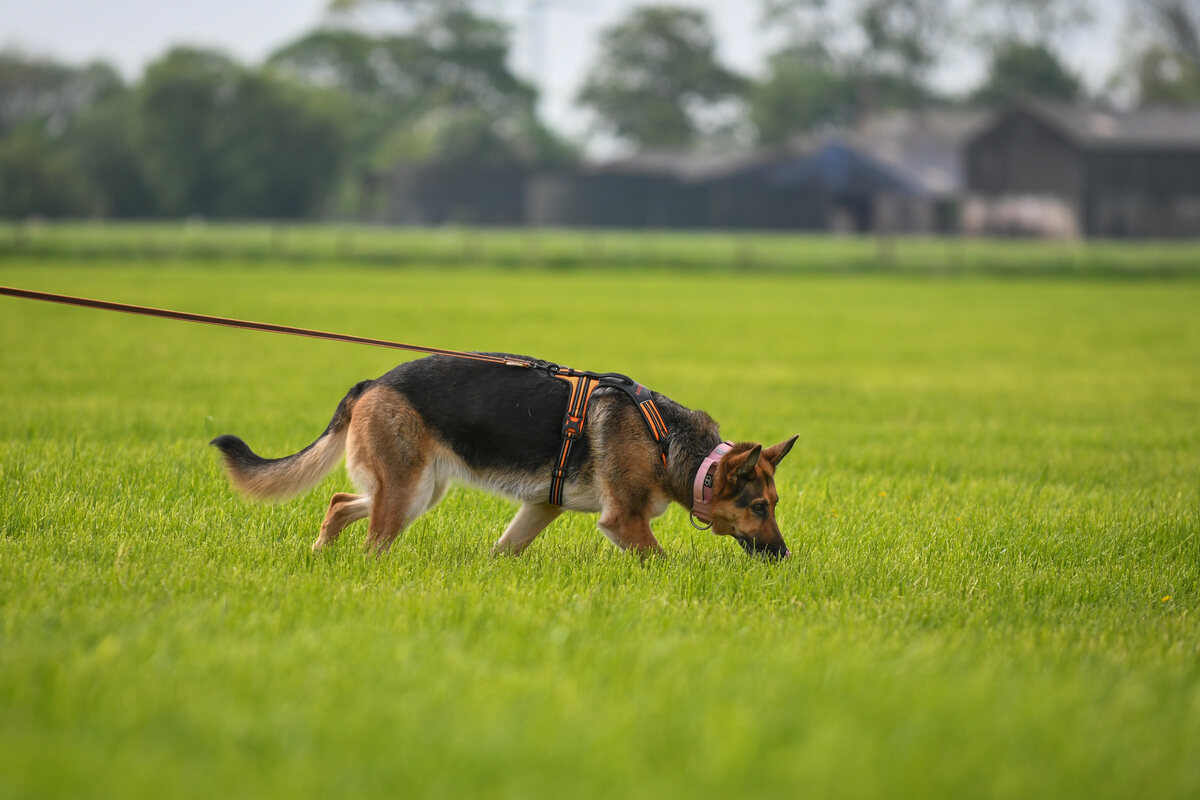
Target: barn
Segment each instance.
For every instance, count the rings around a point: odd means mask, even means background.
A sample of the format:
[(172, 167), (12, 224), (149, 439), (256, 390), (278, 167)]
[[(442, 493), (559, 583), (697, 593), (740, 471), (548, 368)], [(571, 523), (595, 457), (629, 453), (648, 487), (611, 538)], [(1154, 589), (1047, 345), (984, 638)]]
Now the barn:
[(1102, 237), (1200, 237), (1200, 109), (1143, 109), (1124, 111), (1047, 102), (1029, 102), (1002, 112), (967, 141), (965, 150), (967, 198), (962, 224), (965, 232)]

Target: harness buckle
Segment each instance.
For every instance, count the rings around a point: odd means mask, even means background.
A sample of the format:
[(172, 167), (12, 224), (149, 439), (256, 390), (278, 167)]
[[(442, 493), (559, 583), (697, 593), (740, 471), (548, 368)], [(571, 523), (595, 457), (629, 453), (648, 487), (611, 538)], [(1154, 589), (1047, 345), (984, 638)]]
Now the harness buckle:
[(564, 420), (562, 437), (573, 440), (579, 438), (582, 432), (583, 417), (579, 417), (567, 416)]

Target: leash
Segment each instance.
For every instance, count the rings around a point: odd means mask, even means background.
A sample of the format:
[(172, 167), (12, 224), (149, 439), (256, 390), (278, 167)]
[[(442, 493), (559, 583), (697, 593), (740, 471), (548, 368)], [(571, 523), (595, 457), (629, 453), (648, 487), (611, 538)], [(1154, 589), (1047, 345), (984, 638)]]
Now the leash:
[(362, 344), (429, 354), (435, 354), (476, 361), (523, 367), (536, 367), (540, 362), (512, 357), (493, 356), (425, 346), (282, 325), (185, 312), (29, 290), (0, 286), (0, 295), (88, 308), (107, 310), (166, 319), (180, 320), (241, 329), (271, 332), (325, 340)]
[(561, 448), (551, 480), (549, 503), (561, 506), (567, 473), (567, 464), (572, 447), (581, 434), (591, 394), (598, 388), (616, 388), (627, 394), (640, 412), (653, 438), (658, 445), (663, 466), (667, 467), (666, 448), (667, 429), (649, 389), (621, 373), (599, 373), (576, 370), (547, 361), (511, 356), (495, 356), (296, 327), (186, 312), (1, 286), (0, 295), (159, 318), (186, 321), (233, 328), (286, 334), (310, 338), (369, 345), (507, 366), (544, 369), (550, 376), (567, 383), (571, 394), (564, 415)]

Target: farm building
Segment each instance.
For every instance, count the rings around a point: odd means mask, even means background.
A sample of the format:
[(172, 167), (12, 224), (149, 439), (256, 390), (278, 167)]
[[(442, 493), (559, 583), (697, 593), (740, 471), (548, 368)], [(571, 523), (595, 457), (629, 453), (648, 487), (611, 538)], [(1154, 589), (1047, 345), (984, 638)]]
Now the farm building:
[(876, 199), (881, 196), (910, 197), (914, 190), (903, 178), (871, 157), (848, 145), (838, 136), (798, 142), (751, 165), (711, 182), (706, 186), (715, 227), (855, 231), (869, 230), (876, 224)]
[(628, 158), (575, 168), (535, 172), (515, 168), (409, 167), (390, 175), (384, 218), (391, 222), (416, 225), (466, 221), (475, 224), (580, 227), (812, 230), (947, 233), (955, 229), (957, 200), (962, 188), (960, 157), (963, 140), (980, 123), (980, 113), (939, 110), (890, 114), (873, 119), (856, 130), (800, 139), (785, 146), (735, 153), (647, 152)]
[(967, 141), (989, 121), (992, 112), (975, 109), (924, 109), (911, 111), (897, 111), (873, 116), (844, 135), (847, 144), (890, 170), (909, 187), (907, 192), (899, 194), (882, 192), (873, 197), (873, 230), (944, 234), (957, 232), (959, 228), (959, 208), (965, 185), (962, 154)]
[(785, 146), (729, 155), (697, 153), (648, 153), (579, 170), (532, 178), (528, 222), (533, 225), (745, 229), (923, 232), (949, 232), (955, 228), (956, 201), (962, 189), (961, 148), (968, 135), (981, 125), (983, 114), (972, 111), (932, 110), (921, 112), (898, 112), (874, 118), (855, 130), (797, 139)]
[(422, 226), (449, 222), (512, 226), (873, 231), (900, 233), (969, 233), (1074, 236), (1200, 236), (1200, 109), (1117, 112), (1036, 101), (997, 113), (943, 109), (892, 113), (871, 118), (855, 129), (802, 138), (782, 147), (729, 154), (647, 152), (625, 159), (555, 171), (532, 171), (519, 167), (426, 166), (406, 168), (388, 176), (383, 220)]
[(965, 152), (968, 196), (963, 223), (968, 232), (1104, 237), (1200, 236), (1200, 109), (1116, 111), (1036, 101), (1003, 112), (968, 141)]
[(385, 190), (385, 207), (381, 210), (383, 222), (417, 226), (456, 224), (494, 226), (519, 226), (526, 223), (525, 211), (528, 171), (520, 167), (479, 167), (456, 165), (413, 165), (394, 170), (382, 180)]
[(806, 161), (811, 156), (784, 149), (775, 151), (755, 151), (727, 155), (679, 152), (650, 152), (573, 171), (534, 177), (531, 194), (536, 200), (530, 209), (529, 224), (549, 226), (701, 229), (824, 229), (828, 210), (820, 191), (813, 191), (810, 175), (788, 176), (786, 170)]
[(704, 188), (708, 182), (739, 167), (745, 160), (744, 156), (675, 152), (646, 152), (633, 157), (573, 169), (533, 175), (530, 180), (527, 220), (529, 225), (561, 227), (678, 228), (703, 228), (709, 226), (709, 213)]

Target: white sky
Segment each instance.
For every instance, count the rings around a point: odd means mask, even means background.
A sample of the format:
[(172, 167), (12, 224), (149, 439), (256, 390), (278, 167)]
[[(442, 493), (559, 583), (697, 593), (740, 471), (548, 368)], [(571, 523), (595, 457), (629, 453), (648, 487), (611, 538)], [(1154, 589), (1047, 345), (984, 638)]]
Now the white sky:
[[(115, 64), (129, 79), (138, 76), (144, 66), (173, 45), (183, 43), (219, 47), (250, 64), (319, 24), (328, 0), (40, 0), (0, 0), (0, 44), (72, 62), (101, 58)], [(573, 107), (573, 97), (595, 55), (598, 32), (648, 0), (485, 0), (484, 8), (512, 23), (514, 31), (514, 66), (524, 74), (530, 73), (529, 10), (532, 5), (544, 5), (543, 75), (539, 81), (546, 121), (563, 133), (578, 137), (587, 131), (587, 116)], [(770, 43), (759, 25), (760, 0), (656, 0), (704, 8), (715, 26), (725, 62), (742, 72), (753, 73), (759, 69)], [(1119, 31), (1124, 18), (1123, 0), (1093, 0), (1099, 24), (1092, 31), (1065, 46), (1066, 59), (1092, 89), (1102, 86), (1116, 63)], [(968, 52), (943, 67), (936, 80), (945, 89), (967, 88), (980, 76), (982, 64)]]

